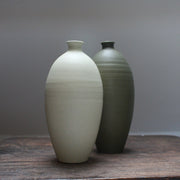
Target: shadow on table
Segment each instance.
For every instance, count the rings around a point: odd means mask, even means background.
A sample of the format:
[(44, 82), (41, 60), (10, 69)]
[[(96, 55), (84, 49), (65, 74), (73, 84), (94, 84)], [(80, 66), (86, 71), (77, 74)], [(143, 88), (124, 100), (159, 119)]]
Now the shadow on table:
[(135, 152), (134, 150), (129, 148), (125, 148), (123, 152), (124, 153), (114, 154), (107, 154), (99, 153), (94, 149), (91, 155), (88, 160), (88, 161), (81, 163), (65, 163), (59, 162), (57, 158), (53, 158), (49, 161), (51, 161), (51, 165), (54, 166), (62, 168), (64, 167), (65, 168), (70, 167), (83, 168), (81, 167), (85, 168), (87, 166), (88, 168), (95, 165), (99, 166), (98, 165), (103, 163), (107, 161), (110, 161), (117, 158), (122, 158), (122, 156), (124, 156), (132, 154)]

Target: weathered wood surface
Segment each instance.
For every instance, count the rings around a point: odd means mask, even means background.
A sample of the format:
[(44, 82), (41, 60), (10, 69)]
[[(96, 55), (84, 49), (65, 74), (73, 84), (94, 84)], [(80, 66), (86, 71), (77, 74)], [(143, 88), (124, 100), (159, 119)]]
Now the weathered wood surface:
[(0, 140), (0, 180), (9, 179), (72, 179), (99, 179), (97, 178), (106, 179), (152, 179), (161, 180), (159, 179), (168, 180), (180, 180), (180, 138), (172, 136), (129, 136), (124, 153), (111, 155), (105, 154), (99, 154), (94, 150), (91, 155), (88, 162), (80, 164), (69, 164), (59, 163), (56, 158), (50, 141), (48, 137), (8, 137)]

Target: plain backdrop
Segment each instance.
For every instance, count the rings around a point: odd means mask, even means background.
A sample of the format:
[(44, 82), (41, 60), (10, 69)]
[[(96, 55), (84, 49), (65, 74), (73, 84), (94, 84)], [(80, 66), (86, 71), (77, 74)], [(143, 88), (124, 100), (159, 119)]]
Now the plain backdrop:
[(51, 65), (55, 59), (67, 50), (66, 41), (74, 39), (85, 41), (83, 50), (91, 57), (101, 49), (100, 41), (109, 40), (115, 41), (115, 48), (121, 52), (127, 60), (131, 67), (134, 75), (135, 87), (135, 102), (134, 115), (131, 128), (131, 133), (139, 134), (168, 133), (178, 134), (180, 127), (180, 0), (0, 0), (0, 134), (38, 134), (43, 135), (48, 133), (46, 123), (44, 108), (44, 90), (46, 78)]

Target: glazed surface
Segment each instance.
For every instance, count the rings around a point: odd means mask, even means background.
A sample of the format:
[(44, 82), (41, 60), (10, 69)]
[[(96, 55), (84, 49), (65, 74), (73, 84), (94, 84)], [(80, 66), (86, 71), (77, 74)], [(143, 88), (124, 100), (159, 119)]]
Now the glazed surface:
[(57, 59), (52, 66), (49, 73), (46, 84), (46, 113), (49, 131), (51, 138), (56, 154), (60, 161), (64, 162), (75, 163), (86, 161), (91, 151), (96, 139), (99, 127), (101, 115), (102, 107), (102, 98), (103, 94), (101, 77), (97, 68), (94, 62), (84, 53), (81, 50), (77, 44), (74, 48), (71, 43), (69, 50)]
[(101, 75), (103, 83), (104, 94), (103, 103), (103, 108), (102, 115), (101, 124), (96, 143), (99, 152), (112, 153), (117, 153), (122, 152), (124, 147), (129, 130), (132, 118), (134, 101), (134, 86), (132, 73), (128, 64), (124, 58), (119, 52), (112, 48), (105, 48), (95, 55), (94, 60), (97, 65)]

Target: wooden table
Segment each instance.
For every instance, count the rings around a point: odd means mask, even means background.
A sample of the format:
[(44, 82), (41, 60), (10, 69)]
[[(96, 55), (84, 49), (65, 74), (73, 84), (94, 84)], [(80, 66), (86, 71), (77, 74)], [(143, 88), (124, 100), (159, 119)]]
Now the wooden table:
[(168, 180), (180, 180), (180, 138), (173, 136), (129, 136), (124, 153), (120, 154), (98, 154), (95, 150), (92, 152), (88, 162), (80, 164), (71, 164), (59, 163), (56, 158), (49, 137), (5, 137), (0, 139), (0, 180), (8, 179), (60, 179), (99, 179), (146, 179), (161, 180), (159, 179)]

